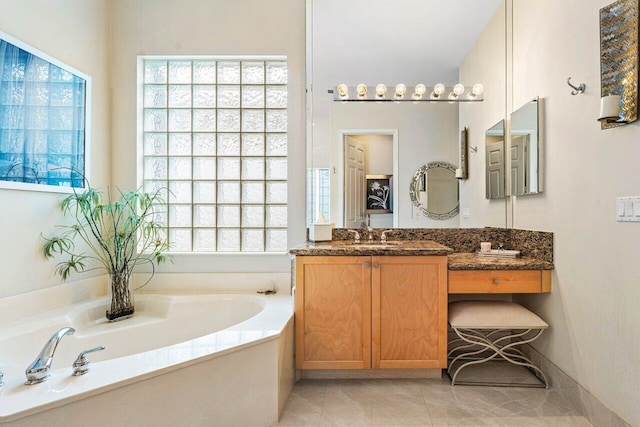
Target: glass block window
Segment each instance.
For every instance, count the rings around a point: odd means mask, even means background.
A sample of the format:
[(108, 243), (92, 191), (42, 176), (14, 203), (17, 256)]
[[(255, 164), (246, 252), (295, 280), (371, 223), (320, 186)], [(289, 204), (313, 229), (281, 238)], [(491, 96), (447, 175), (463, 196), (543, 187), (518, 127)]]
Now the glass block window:
[(142, 66), (143, 185), (146, 191), (166, 188), (166, 212), (164, 220), (168, 227), (172, 252), (281, 252), (287, 250), (287, 60), (225, 59), (159, 59), (155, 57), (143, 59)]

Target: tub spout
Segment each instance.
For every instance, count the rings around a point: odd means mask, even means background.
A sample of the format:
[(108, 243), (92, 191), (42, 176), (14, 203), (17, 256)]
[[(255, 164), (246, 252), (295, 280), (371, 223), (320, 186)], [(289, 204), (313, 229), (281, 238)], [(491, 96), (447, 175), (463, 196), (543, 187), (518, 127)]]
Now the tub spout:
[(45, 345), (36, 359), (32, 364), (28, 366), (25, 372), (27, 378), (26, 385), (36, 384), (47, 380), (50, 376), (49, 372), (55, 351), (60, 340), (66, 335), (72, 335), (75, 331), (75, 329), (70, 327), (63, 327), (54, 333)]

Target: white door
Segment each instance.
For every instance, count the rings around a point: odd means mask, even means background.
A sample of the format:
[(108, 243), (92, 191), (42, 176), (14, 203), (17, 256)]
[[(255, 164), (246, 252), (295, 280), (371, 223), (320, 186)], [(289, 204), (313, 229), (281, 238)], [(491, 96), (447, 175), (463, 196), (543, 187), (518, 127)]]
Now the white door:
[(504, 181), (505, 173), (504, 148), (504, 141), (496, 141), (498, 142), (486, 143), (486, 165), (487, 169), (486, 178), (486, 197), (490, 199), (505, 197)]
[(344, 139), (345, 160), (344, 189), (344, 223), (346, 228), (361, 228), (364, 221), (365, 199), (365, 160), (366, 146), (347, 134)]
[(512, 190), (511, 194), (516, 195), (522, 195), (529, 192), (527, 176), (528, 154), (528, 149), (529, 135), (512, 135), (511, 152), (511, 176)]

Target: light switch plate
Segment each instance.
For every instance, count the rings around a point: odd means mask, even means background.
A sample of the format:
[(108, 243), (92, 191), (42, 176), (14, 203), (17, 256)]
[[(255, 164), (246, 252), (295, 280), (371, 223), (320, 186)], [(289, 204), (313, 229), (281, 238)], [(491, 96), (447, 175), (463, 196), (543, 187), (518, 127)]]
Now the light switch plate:
[(630, 197), (618, 197), (616, 200), (616, 218), (618, 222), (640, 222), (640, 196), (632, 196)]

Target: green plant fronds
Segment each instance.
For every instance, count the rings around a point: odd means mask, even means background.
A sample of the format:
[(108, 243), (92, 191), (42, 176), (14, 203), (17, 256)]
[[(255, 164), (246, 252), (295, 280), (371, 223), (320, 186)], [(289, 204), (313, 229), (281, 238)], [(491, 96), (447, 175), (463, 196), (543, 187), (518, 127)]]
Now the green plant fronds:
[(48, 259), (53, 257), (55, 253), (62, 254), (68, 252), (74, 245), (72, 240), (64, 237), (53, 237), (49, 239), (45, 238), (46, 242), (43, 246), (43, 252), (44, 256)]
[[(109, 274), (131, 274), (136, 264), (164, 262), (167, 258), (165, 253), (169, 248), (165, 226), (155, 221), (155, 204), (161, 203), (161, 190), (151, 193), (145, 193), (139, 190), (124, 192), (118, 190), (119, 198), (115, 200), (90, 187), (82, 192), (75, 192), (62, 201), (61, 208), (64, 214), (70, 216), (76, 221), (71, 225), (62, 225), (55, 227), (62, 230), (57, 237), (44, 237), (43, 253), (48, 259), (57, 254), (70, 256), (67, 260), (59, 263), (56, 271), (64, 280), (72, 273), (86, 271), (86, 260), (91, 259), (99, 262), (102, 268)], [(75, 248), (77, 242), (82, 242), (92, 254), (78, 253)]]
[(59, 263), (57, 266), (56, 272), (65, 280), (67, 279), (72, 269), (77, 273), (82, 271), (86, 268), (86, 264), (82, 261), (87, 257), (81, 256), (71, 255), (70, 259), (67, 261)]

